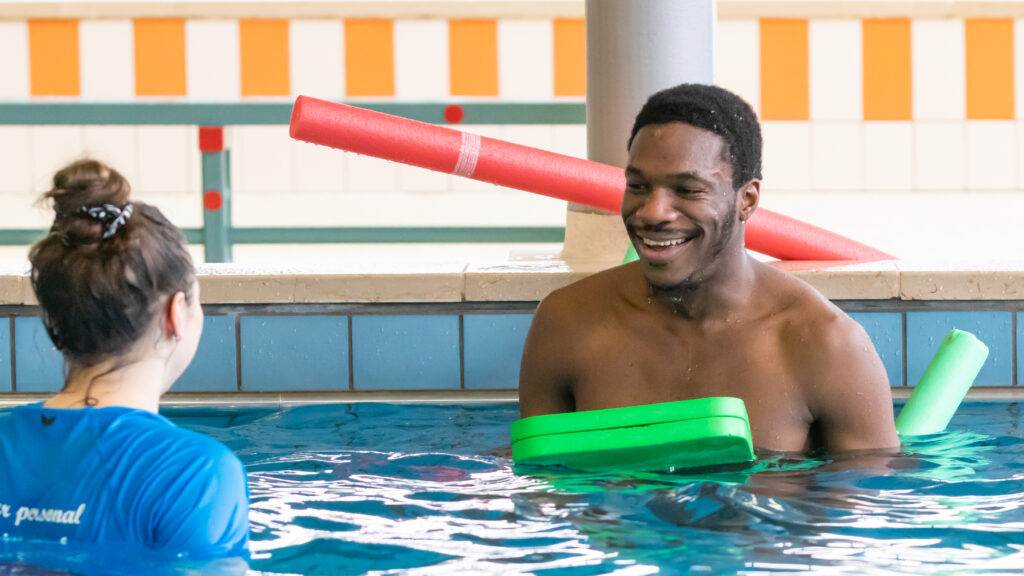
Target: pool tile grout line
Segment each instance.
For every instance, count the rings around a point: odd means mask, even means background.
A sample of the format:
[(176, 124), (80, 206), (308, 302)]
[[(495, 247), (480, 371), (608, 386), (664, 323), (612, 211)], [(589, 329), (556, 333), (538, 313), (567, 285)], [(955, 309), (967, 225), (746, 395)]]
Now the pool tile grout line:
[(15, 316), (8, 317), (9, 327), (9, 340), (11, 364), (10, 368), (11, 372), (11, 392), (17, 392), (16, 375), (16, 363), (15, 328)]
[(1017, 364), (1020, 355), (1017, 354), (1017, 318), (1018, 312), (1012, 312), (1010, 315), (1010, 356), (1011, 360), (1010, 364), (1011, 370), (1010, 379), (1011, 377), (1010, 385), (1017, 385), (1018, 381), (1018, 376), (1020, 368)]
[(908, 341), (908, 330), (907, 326), (908, 320), (906, 310), (900, 313), (901, 319), (901, 342), (902, 352), (901, 356), (902, 372), (902, 379), (901, 386), (911, 386), (908, 377), (908, 360), (909, 356)]
[(355, 390), (354, 381), (354, 357), (353, 328), (353, 319), (352, 315), (346, 315), (347, 321), (348, 340), (347, 344), (348, 352), (348, 390), (353, 391)]
[(235, 334), (235, 348), (236, 356), (235, 360), (236, 376), (236, 388), (238, 392), (242, 392), (243, 388), (242, 375), (242, 345), (241, 341), (242, 337), (241, 328), (241, 314), (234, 314)]
[(458, 317), (458, 340), (459, 362), (460, 390), (466, 390), (465, 364), (465, 324), (464, 315), (460, 314)]

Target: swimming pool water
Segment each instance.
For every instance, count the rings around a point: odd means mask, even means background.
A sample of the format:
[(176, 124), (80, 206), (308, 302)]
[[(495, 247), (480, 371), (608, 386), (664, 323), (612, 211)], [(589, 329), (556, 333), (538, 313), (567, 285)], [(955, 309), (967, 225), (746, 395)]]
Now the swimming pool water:
[(903, 458), (859, 463), (851, 469), (826, 459), (764, 458), (751, 472), (726, 471), (695, 476), (676, 474), (582, 474), (535, 470), (515, 473), (501, 448), (508, 445), (508, 425), (518, 416), (515, 405), (328, 405), (275, 409), (171, 408), (165, 413), (181, 425), (214, 436), (238, 452), (250, 474), (253, 572), (279, 574), (453, 574), (458, 573), (633, 574), (806, 572), (856, 574), (1020, 574), (1024, 568), (1024, 425), (1018, 403), (973, 403), (962, 406), (948, 432), (907, 442)]

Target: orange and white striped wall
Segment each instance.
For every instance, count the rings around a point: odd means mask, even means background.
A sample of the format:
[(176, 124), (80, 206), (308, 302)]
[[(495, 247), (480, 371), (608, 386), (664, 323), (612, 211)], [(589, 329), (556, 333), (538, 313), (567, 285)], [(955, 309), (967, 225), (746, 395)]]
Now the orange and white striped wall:
[[(726, 18), (719, 21), (716, 52), (716, 81), (749, 99), (764, 123), (766, 187), (776, 191), (879, 190), (1013, 190), (1024, 188), (1024, 90), (1016, 85), (1024, 75), (1023, 20), (1008, 16), (980, 18)], [(234, 101), (285, 99), (300, 93), (339, 99), (580, 101), (585, 93), (584, 23), (581, 18), (451, 18), (219, 19), (214, 18), (32, 19), (0, 21), (0, 99), (21, 101), (38, 99)], [(54, 168), (73, 154), (87, 151), (114, 159), (141, 188), (164, 192), (197, 191), (198, 161), (192, 128), (178, 127), (0, 127), (1, 191), (39, 191)], [(288, 142), (285, 127), (240, 127), (233, 130), (235, 184), (238, 192), (315, 191), (480, 191), (488, 186), (356, 157), (346, 157)], [(586, 134), (581, 126), (476, 126), (474, 131), (582, 156)]]
[(0, 98), (73, 97), (122, 100), (149, 97), (227, 100), (255, 97), (286, 97), (304, 93), (326, 98), (387, 98), (429, 100), (453, 98), (549, 99), (560, 97), (582, 98), (585, 93), (584, 23), (582, 19), (524, 20), (470, 19), (367, 19), (321, 20), (258, 19), (226, 20), (145, 18), (130, 20), (67, 20), (45, 19), (0, 22)]

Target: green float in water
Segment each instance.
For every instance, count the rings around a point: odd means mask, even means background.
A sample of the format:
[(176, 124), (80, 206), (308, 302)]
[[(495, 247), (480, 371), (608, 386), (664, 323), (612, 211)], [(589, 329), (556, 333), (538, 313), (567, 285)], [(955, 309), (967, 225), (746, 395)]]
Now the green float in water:
[(906, 436), (930, 434), (943, 432), (979, 373), (989, 354), (987, 346), (969, 332), (954, 329), (946, 336), (896, 421), (896, 427), (899, 434)]
[[(511, 431), (513, 461), (518, 465), (558, 465), (576, 469), (596, 471), (613, 469), (656, 470), (696, 468), (746, 463), (755, 460), (748, 417), (742, 399), (728, 397), (713, 397), (673, 402), (529, 417), (513, 423)], [(904, 436), (930, 434), (943, 431), (961, 403), (988, 356), (988, 348), (971, 333), (955, 329), (947, 335), (897, 420), (897, 431)]]
[(623, 469), (658, 470), (712, 466), (750, 462), (755, 459), (748, 417), (742, 399), (728, 397), (712, 397), (637, 406), (528, 417), (513, 423), (511, 431), (513, 460), (518, 464), (541, 465), (560, 465), (581, 470)]

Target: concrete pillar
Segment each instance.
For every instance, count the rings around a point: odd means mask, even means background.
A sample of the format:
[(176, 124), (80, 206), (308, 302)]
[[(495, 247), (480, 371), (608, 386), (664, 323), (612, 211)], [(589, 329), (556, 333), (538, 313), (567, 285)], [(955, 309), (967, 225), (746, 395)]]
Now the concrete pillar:
[[(626, 143), (635, 116), (648, 97), (656, 91), (686, 82), (709, 83), (713, 81), (715, 10), (715, 0), (586, 0), (587, 74), (587, 123), (588, 157), (593, 160), (624, 167), (627, 161)], [(619, 215), (571, 203), (568, 207), (565, 242), (561, 258), (568, 260), (606, 261), (610, 264), (621, 262), (628, 243)]]

